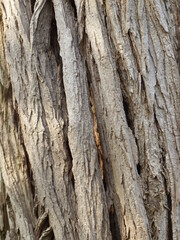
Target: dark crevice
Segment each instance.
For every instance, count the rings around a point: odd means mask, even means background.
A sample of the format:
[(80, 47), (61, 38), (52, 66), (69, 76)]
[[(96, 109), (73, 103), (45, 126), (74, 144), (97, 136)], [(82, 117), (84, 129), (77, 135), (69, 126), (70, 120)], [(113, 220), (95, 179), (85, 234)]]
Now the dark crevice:
[[(162, 176), (164, 181), (164, 185), (165, 193), (167, 197), (167, 203), (168, 219), (168, 229), (167, 227), (168, 233), (167, 231), (168, 240), (174, 239), (173, 238), (173, 228), (171, 215), (172, 211), (172, 203), (171, 194), (170, 190), (168, 186), (168, 178), (166, 170), (165, 171), (164, 175), (163, 173)], [(167, 169), (166, 162), (166, 152), (164, 148), (164, 147), (161, 146), (162, 154), (161, 164), (162, 163), (164, 169)]]
[(130, 228), (128, 231), (128, 240), (130, 240), (131, 235), (130, 234)]
[(20, 239), (20, 229), (18, 227), (17, 232), (18, 239)]
[(73, 157), (72, 159), (71, 149), (70, 151), (69, 141), (67, 137), (66, 142), (66, 149), (70, 160), (72, 161)]
[(142, 74), (141, 77), (141, 100), (144, 105), (147, 101), (146, 90), (145, 84), (143, 78)]
[(38, 218), (39, 217), (38, 212), (38, 205), (36, 204), (33, 208), (33, 213), (36, 218)]
[[(105, 191), (106, 193), (107, 189), (107, 185), (105, 175), (104, 173), (103, 183)], [(105, 172), (105, 171), (104, 170), (104, 172)]]
[(126, 73), (122, 68), (122, 65), (123, 63), (120, 57), (118, 56), (116, 56), (116, 61), (117, 73), (119, 77), (121, 90), (122, 92), (122, 101), (125, 115), (128, 127), (130, 128), (134, 136), (134, 118), (135, 120), (134, 113), (134, 103), (132, 102), (132, 98), (129, 92), (128, 82), (127, 81), (128, 77)]
[(74, 175), (72, 170), (73, 164), (73, 160), (70, 148), (69, 143), (68, 137), (67, 136), (65, 147), (68, 158), (68, 159), (70, 162), (69, 171), (68, 176), (69, 174), (69, 178), (72, 184), (74, 190), (75, 188), (75, 182)]
[[(105, 29), (106, 33), (107, 33), (111, 31), (112, 30), (108, 28), (108, 21), (107, 16), (106, 5), (106, 1), (104, 0), (100, 3), (97, 1), (97, 7), (99, 15), (100, 16), (102, 16), (102, 21), (104, 26), (106, 30)], [(100, 9), (102, 9), (102, 14), (100, 10)], [(107, 35), (109, 35), (108, 33)]]
[(72, 8), (74, 13), (74, 17), (77, 19), (77, 12), (76, 5), (74, 0), (68, 0), (68, 1), (70, 4)]
[(131, 112), (130, 105), (128, 102), (128, 101), (123, 95), (123, 105), (126, 118), (127, 122), (127, 123), (129, 127), (132, 131), (133, 133), (134, 131), (134, 124), (131, 116), (130, 115)]
[[(52, 240), (55, 239), (53, 230), (50, 226), (49, 221), (49, 217), (48, 213), (44, 210), (40, 216), (40, 218), (38, 219), (35, 231), (35, 240), (39, 240), (40, 238)], [(43, 207), (41, 206), (39, 206), (41, 209), (42, 211)]]
[(34, 8), (36, 0), (31, 0), (31, 12), (33, 13), (34, 12)]
[(104, 9), (104, 16), (103, 14), (104, 18), (104, 21), (105, 27), (108, 32), (109, 28), (108, 30), (108, 25), (107, 18), (106, 9)]
[(72, 171), (71, 170), (72, 173), (71, 180), (73, 188), (74, 190), (75, 188), (75, 181), (74, 176)]
[(51, 23), (50, 32), (50, 47), (56, 59), (57, 65), (59, 65), (61, 61), (59, 53), (60, 53), (60, 49), (58, 41), (58, 39), (57, 26), (55, 17), (54, 8), (52, 7), (53, 10)]
[(168, 193), (167, 196), (167, 202), (169, 210), (168, 213), (168, 238), (169, 240), (173, 239), (173, 235), (172, 222), (171, 216), (172, 208), (172, 201), (170, 193)]
[[(5, 203), (3, 206), (3, 222), (4, 226), (3, 227), (3, 231), (4, 236), (5, 238), (6, 234), (10, 229), (8, 215), (7, 210), (7, 206)], [(0, 232), (1, 234), (1, 230)]]
[(109, 212), (110, 228), (111, 233), (112, 237), (113, 240), (121, 240), (121, 236), (120, 229), (119, 229), (117, 216), (114, 205), (111, 205), (110, 211)]
[(137, 171), (140, 176), (141, 172), (141, 165), (139, 163), (135, 166), (137, 167)]
[[(164, 183), (165, 191), (167, 198), (167, 203), (168, 207), (167, 205), (168, 217), (168, 231), (167, 236), (168, 234), (168, 240), (172, 240), (173, 238), (173, 231), (172, 220), (171, 216), (172, 210), (172, 203), (171, 194), (168, 189), (167, 182), (167, 180), (165, 176), (163, 174)], [(164, 162), (163, 160), (165, 166), (165, 157), (163, 156)]]
[(16, 99), (15, 102), (15, 108), (12, 110), (14, 110), (13, 113), (13, 122), (17, 132), (18, 132), (19, 127), (20, 123), (18, 111), (18, 107)]
[(0, 230), (0, 236), (2, 239), (6, 239), (6, 235), (7, 233), (10, 229), (9, 220), (7, 210), (6, 195), (7, 197), (6, 192), (6, 190), (3, 178), (1, 175), (1, 181), (0, 185), (1, 191), (1, 195), (0, 210), (2, 214), (3, 223), (3, 227)]
[(8, 101), (8, 99), (12, 99), (12, 87), (11, 83), (10, 83), (8, 88), (4, 87), (0, 82), (0, 86), (1, 96), (0, 96), (2, 100), (2, 102), (7, 103)]
[(156, 112), (155, 105), (154, 106), (154, 110), (153, 108), (154, 112), (154, 121), (158, 131), (159, 131), (160, 127), (159, 129), (159, 124), (156, 116)]
[[(3, 19), (2, 8), (5, 15), (6, 16), (7, 16), (6, 9), (3, 2), (1, 0), (0, 4), (1, 2), (0, 9), (0, 24), (1, 24), (3, 20)], [(0, 26), (1, 27), (3, 26), (0, 25)]]

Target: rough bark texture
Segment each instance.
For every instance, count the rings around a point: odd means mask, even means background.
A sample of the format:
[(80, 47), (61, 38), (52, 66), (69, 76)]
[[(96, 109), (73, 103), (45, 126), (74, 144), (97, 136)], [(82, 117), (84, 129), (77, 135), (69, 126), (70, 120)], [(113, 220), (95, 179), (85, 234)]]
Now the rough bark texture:
[(27, 240), (38, 239), (42, 240), (55, 239), (95, 240), (116, 239), (144, 240), (149, 239), (176, 240), (180, 239), (180, 92), (180, 5), (178, 0), (139, 0), (135, 1), (115, 0), (0, 0), (0, 176), (0, 239), (23, 239)]

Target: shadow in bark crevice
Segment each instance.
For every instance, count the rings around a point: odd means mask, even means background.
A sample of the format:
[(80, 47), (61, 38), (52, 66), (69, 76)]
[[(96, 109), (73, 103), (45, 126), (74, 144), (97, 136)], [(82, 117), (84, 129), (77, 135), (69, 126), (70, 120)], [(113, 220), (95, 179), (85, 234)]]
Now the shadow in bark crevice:
[(77, 12), (76, 5), (74, 0), (70, 0), (66, 1), (69, 2), (73, 10), (75, 19), (77, 19)]
[[(167, 232), (168, 240), (174, 239), (173, 238), (173, 231), (172, 214), (172, 205), (171, 190), (169, 189), (168, 182), (168, 175), (167, 177), (168, 172), (169, 171), (165, 170), (164, 174), (162, 174), (162, 175), (164, 182), (164, 186), (165, 192), (167, 199), (167, 215), (168, 221), (167, 219), (168, 223), (168, 234)], [(164, 169), (166, 169), (167, 169), (165, 155), (165, 151), (162, 147), (162, 164)]]
[(131, 129), (132, 133), (134, 133), (134, 123), (132, 115), (132, 110), (130, 106), (131, 104), (127, 98), (122, 94), (123, 101), (122, 101), (125, 114), (128, 127)]
[(34, 8), (36, 1), (37, 0), (31, 0), (31, 12), (33, 13), (34, 12)]
[(7, 221), (12, 224), (11, 225), (11, 227), (9, 224), (9, 234), (8, 234), (11, 240), (12, 237), (12, 239), (17, 238), (15, 239), (20, 239), (20, 233), (19, 229), (16, 229), (17, 225), (16, 227), (16, 222), (15, 213), (12, 206), (11, 200), (9, 195), (7, 193), (6, 200), (6, 208), (8, 213), (8, 217)]
[(56, 59), (57, 65), (58, 65), (63, 61), (61, 61), (59, 53), (60, 53), (60, 49), (58, 41), (57, 25), (56, 22), (54, 8), (52, 8), (52, 17), (50, 31), (50, 47), (52, 51), (53, 52)]
[(137, 171), (140, 176), (141, 172), (141, 165), (139, 163), (135, 166), (137, 167)]
[(70, 162), (70, 164), (68, 174), (69, 179), (72, 184), (73, 189), (75, 190), (75, 181), (73, 171), (72, 169), (73, 165), (73, 160), (69, 144), (68, 136), (66, 134), (66, 138), (67, 138), (65, 143), (65, 147), (68, 158)]
[(112, 239), (115, 240), (121, 240), (121, 235), (120, 230), (118, 224), (118, 219), (114, 205), (115, 204), (111, 205), (109, 213), (110, 224), (110, 228), (112, 236)]
[(0, 83), (0, 99), (2, 104), (7, 104), (9, 98), (10, 100), (12, 97), (12, 87), (11, 82), (7, 88), (3, 86), (1, 82)]
[(172, 202), (171, 195), (169, 192), (167, 195), (167, 199), (168, 209), (169, 207), (168, 212), (168, 238), (169, 240), (173, 239), (173, 228), (171, 216), (172, 210)]
[(45, 210), (43, 206), (39, 205), (38, 208), (40, 209), (41, 213), (41, 214), (38, 219), (37, 222), (35, 230), (35, 240), (44, 239), (53, 240), (55, 239), (53, 230), (51, 226), (50, 225), (49, 220), (49, 216), (47, 212)]
[(0, 211), (2, 214), (2, 219), (3, 223), (4, 223), (2, 228), (0, 230), (0, 239), (6, 239), (6, 235), (7, 233), (10, 229), (9, 221), (8, 217), (7, 206), (6, 198), (7, 200), (8, 196), (6, 193), (6, 189), (3, 178), (0, 173), (0, 180), (1, 198), (0, 207)]
[[(132, 133), (134, 136), (135, 138), (134, 126), (134, 122), (136, 111), (135, 113), (136, 109), (135, 110), (134, 105), (131, 93), (130, 94), (129, 85), (130, 85), (127, 73), (124, 71), (123, 67), (123, 63), (121, 57), (116, 52), (115, 57), (116, 61), (115, 62), (116, 67), (118, 76), (119, 78), (121, 91), (122, 93), (122, 102), (125, 115), (127, 124), (130, 129), (131, 129)], [(111, 39), (111, 43), (113, 46), (113, 42)], [(112, 47), (115, 49), (115, 46)]]

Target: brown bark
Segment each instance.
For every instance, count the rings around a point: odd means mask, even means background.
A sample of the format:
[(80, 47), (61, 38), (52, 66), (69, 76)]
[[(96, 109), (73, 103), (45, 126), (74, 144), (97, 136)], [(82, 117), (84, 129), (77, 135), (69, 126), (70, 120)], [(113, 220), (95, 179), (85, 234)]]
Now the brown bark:
[(114, 0), (65, 1), (59, 0), (14, 0), (0, 0), (0, 144), (0, 239), (58, 239), (109, 239), (129, 239), (133, 240), (148, 239), (178, 240), (180, 236), (180, 173), (179, 167), (180, 147), (180, 82), (179, 67), (180, 31), (179, 4), (178, 0), (168, 1), (140, 0), (136, 1)]

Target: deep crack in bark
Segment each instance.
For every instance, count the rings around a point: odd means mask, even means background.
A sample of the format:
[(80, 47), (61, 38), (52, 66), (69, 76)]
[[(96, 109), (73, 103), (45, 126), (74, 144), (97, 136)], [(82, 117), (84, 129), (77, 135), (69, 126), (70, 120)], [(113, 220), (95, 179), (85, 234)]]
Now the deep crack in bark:
[(34, 12), (34, 8), (36, 1), (37, 0), (31, 0), (31, 12), (33, 13)]
[(111, 206), (111, 207), (109, 211), (110, 226), (110, 230), (112, 235), (112, 240), (121, 240), (121, 235), (120, 230), (118, 224), (117, 216), (114, 204), (112, 205)]

